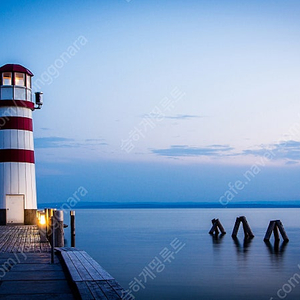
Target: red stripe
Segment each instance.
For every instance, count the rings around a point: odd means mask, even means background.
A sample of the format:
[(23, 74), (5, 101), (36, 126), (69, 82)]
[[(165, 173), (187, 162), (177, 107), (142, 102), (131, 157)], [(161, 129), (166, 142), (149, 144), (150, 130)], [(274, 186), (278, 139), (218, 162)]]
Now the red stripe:
[(32, 120), (31, 118), (19, 117), (1, 117), (0, 120), (0, 130), (11, 129), (16, 129), (20, 130), (33, 131), (33, 127)]
[(17, 107), (21, 107), (28, 108), (32, 110), (34, 109), (34, 103), (29, 101), (17, 100), (0, 100), (0, 107), (10, 106)]
[(34, 151), (30, 150), (16, 149), (0, 149), (0, 163), (3, 162), (18, 162), (23, 163), (35, 163), (34, 158)]

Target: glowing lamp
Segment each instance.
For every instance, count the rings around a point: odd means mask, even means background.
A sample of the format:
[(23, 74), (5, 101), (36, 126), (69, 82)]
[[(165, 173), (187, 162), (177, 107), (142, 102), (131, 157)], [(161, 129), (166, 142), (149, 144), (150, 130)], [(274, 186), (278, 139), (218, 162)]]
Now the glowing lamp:
[(41, 213), (43, 214), (40, 214), (40, 218), (39, 221), (40, 225), (45, 225), (46, 223), (45, 213)]

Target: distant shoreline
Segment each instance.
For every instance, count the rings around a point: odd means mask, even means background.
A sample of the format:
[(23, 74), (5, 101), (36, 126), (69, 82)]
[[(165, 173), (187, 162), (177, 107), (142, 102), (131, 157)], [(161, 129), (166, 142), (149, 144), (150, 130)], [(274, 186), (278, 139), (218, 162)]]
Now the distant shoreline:
[(78, 202), (73, 208), (65, 204), (67, 203), (39, 203), (37, 208), (42, 209), (48, 207), (73, 210), (78, 209), (159, 209), (192, 208), (257, 208), (300, 208), (300, 201), (292, 201), (289, 203), (285, 202), (258, 202), (254, 203), (246, 202), (230, 203), (227, 205), (223, 205), (219, 203), (190, 203), (192, 202), (184, 203), (160, 203), (156, 202), (138, 203), (129, 203), (107, 202)]

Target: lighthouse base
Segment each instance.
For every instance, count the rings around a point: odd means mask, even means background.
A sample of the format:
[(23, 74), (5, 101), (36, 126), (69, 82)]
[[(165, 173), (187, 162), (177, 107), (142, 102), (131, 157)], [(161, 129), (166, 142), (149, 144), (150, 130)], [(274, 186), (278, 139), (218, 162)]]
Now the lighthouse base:
[(36, 213), (37, 209), (25, 209), (24, 212), (24, 225), (35, 225), (37, 224), (37, 220)]
[[(24, 212), (24, 225), (36, 225), (37, 223), (36, 213), (37, 209), (25, 209)], [(0, 225), (6, 225), (7, 223), (7, 210), (5, 209), (0, 209)]]

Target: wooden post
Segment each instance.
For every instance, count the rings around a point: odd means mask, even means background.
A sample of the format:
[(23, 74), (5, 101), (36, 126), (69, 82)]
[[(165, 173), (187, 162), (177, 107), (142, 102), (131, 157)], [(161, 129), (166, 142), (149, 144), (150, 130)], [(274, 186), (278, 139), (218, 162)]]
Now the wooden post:
[(275, 221), (270, 221), (269, 225), (264, 238), (264, 241), (269, 241), (270, 238), (273, 230), (274, 230), (275, 224), (276, 224)]
[(238, 229), (239, 231), (240, 222), (240, 218), (238, 217), (237, 216), (236, 220), (232, 234), (232, 237), (235, 238), (237, 237)]
[(280, 239), (278, 230), (278, 226), (276, 222), (273, 230), (275, 241), (279, 241)]
[(209, 232), (209, 234), (215, 234), (213, 233), (218, 234), (218, 230), (217, 226), (216, 219), (212, 219), (212, 221), (211, 221), (213, 225), (212, 226), (212, 227)]
[(280, 220), (272, 220), (274, 221), (270, 221), (267, 231), (264, 238), (264, 241), (269, 241), (270, 238), (273, 231), (274, 235), (275, 241), (279, 241), (280, 240), (279, 235), (278, 228), (285, 242), (288, 242), (289, 240), (282, 224)]
[(47, 237), (51, 244), (52, 238), (52, 226), (51, 228), (53, 221), (54, 220), (50, 218), (53, 216), (53, 213), (55, 210), (51, 208), (49, 208), (48, 210), (47, 208), (47, 213), (48, 217), (49, 225), (47, 228)]
[(224, 228), (219, 220), (220, 219), (217, 219), (217, 223), (219, 228), (221, 232), (221, 234), (226, 234), (226, 232)]
[(70, 225), (71, 229), (70, 227), (71, 235), (71, 247), (75, 247), (75, 211), (70, 211)]
[(55, 212), (54, 210), (55, 228), (55, 247), (64, 247), (64, 234), (63, 215), (63, 211), (61, 210), (56, 210)]
[(54, 246), (55, 240), (55, 223), (54, 225), (55, 221), (53, 215), (51, 218), (50, 216), (50, 220), (51, 228), (50, 226), (51, 236), (51, 262), (53, 265), (54, 261), (54, 250), (55, 244)]
[(46, 237), (49, 229), (50, 223), (49, 209), (47, 208), (45, 208), (45, 212), (46, 222)]
[(209, 234), (213, 234), (218, 235), (219, 233), (219, 228), (221, 232), (221, 234), (226, 234), (226, 230), (225, 232), (224, 228), (219, 220), (220, 219), (214, 219), (211, 221), (213, 225), (209, 232)]
[(254, 235), (247, 221), (245, 216), (240, 216), (242, 217), (237, 217), (236, 220), (232, 234), (232, 237), (235, 238), (237, 237), (237, 235), (241, 221), (243, 223), (243, 227), (244, 233), (245, 238), (253, 238), (254, 236)]
[(240, 217), (240, 219), (243, 224), (244, 233), (246, 238), (253, 238), (254, 236), (254, 234), (253, 234), (251, 229), (247, 221), (245, 216), (241, 216), (243, 217)]
[(285, 242), (288, 242), (289, 240), (285, 231), (283, 225), (280, 220), (276, 220), (276, 225), (277, 225), (280, 232)]

